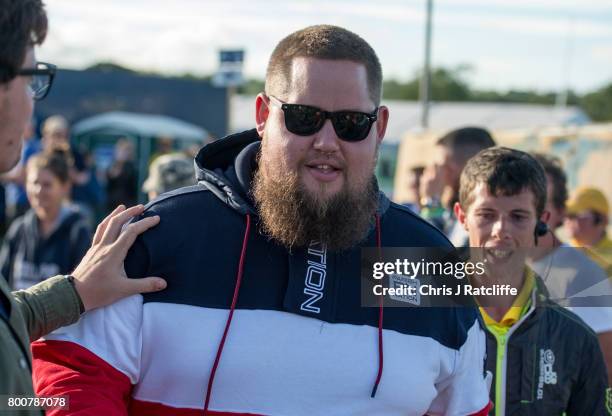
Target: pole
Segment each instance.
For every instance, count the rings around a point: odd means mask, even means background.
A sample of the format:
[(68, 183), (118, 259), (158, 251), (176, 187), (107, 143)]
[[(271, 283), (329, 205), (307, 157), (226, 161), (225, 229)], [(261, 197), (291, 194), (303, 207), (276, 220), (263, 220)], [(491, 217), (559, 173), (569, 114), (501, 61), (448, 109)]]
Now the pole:
[(423, 129), (427, 129), (429, 125), (430, 86), (431, 82), (431, 69), (430, 64), (431, 50), (432, 18), (433, 0), (426, 0), (426, 20), (425, 37), (424, 60), (424, 66), (420, 84), (420, 99), (422, 106), (422, 111), (421, 126)]
[(560, 109), (566, 109), (570, 88), (570, 72), (573, 54), (574, 28), (574, 19), (570, 18), (568, 21), (568, 25), (567, 38), (564, 53), (562, 67), (562, 84), (556, 98), (555, 106)]

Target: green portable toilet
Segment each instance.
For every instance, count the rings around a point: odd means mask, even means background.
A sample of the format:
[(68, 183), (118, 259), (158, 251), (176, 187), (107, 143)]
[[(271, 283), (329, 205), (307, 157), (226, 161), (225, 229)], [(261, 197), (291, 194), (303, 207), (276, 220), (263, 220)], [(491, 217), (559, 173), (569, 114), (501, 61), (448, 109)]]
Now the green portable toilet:
[(135, 153), (135, 162), (138, 169), (138, 176), (139, 202), (146, 202), (146, 197), (141, 191), (141, 187), (148, 174), (148, 166), (151, 158), (156, 148), (156, 141), (162, 138), (172, 138), (174, 145), (174, 151), (185, 150), (195, 145), (202, 146), (209, 138), (209, 134), (205, 129), (190, 123), (169, 116), (122, 112), (108, 112), (84, 119), (76, 123), (72, 129), (73, 139), (78, 147), (87, 149), (93, 154), (98, 171), (105, 171), (113, 161), (114, 146), (118, 139), (125, 138), (133, 142)]

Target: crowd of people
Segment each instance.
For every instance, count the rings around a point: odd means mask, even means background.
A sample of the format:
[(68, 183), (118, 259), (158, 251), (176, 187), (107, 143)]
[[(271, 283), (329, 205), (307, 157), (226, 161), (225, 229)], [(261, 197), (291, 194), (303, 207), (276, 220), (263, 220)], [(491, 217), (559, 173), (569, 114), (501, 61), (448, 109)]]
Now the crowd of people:
[[(532, 152), (531, 157), (541, 166), (545, 175), (546, 187), (545, 205), (538, 216), (541, 222), (537, 224), (536, 235), (537, 249), (531, 253), (529, 267), (543, 279), (543, 285), (556, 301), (574, 312), (597, 334), (609, 374), (612, 374), (612, 246), (607, 234), (609, 203), (602, 190), (588, 186), (580, 186), (570, 197), (567, 182), (567, 176), (558, 157)], [(461, 223), (460, 207), (461, 177), (467, 163), (482, 163), (477, 156), (483, 157), (496, 144), (492, 136), (486, 129), (477, 127), (465, 127), (448, 132), (435, 142), (435, 157), (419, 169), (413, 168), (411, 185), (413, 199), (405, 204), (443, 231), (456, 247), (480, 246), (481, 244), (470, 239), (467, 227)], [(518, 319), (508, 319), (504, 314), (501, 320), (492, 320), (483, 311), (483, 316), (488, 327), (493, 330), (501, 324), (505, 331), (508, 322), (515, 324)], [(525, 298), (518, 297), (514, 306), (508, 309), (508, 316), (519, 311), (518, 318), (528, 311), (524, 307)], [(520, 183), (518, 171), (509, 180), (514, 184)], [(559, 236), (559, 230), (565, 226), (566, 243)], [(515, 191), (500, 191), (515, 196)], [(496, 175), (506, 174), (500, 170)], [(525, 283), (517, 287), (526, 287)]]
[[(64, 406), (47, 406), (47, 414), (148, 415), (202, 414), (372, 415), (610, 415), (612, 408), (612, 242), (608, 237), (609, 203), (600, 189), (582, 186), (570, 195), (562, 162), (551, 155), (534, 154), (496, 145), (494, 137), (483, 127), (469, 126), (448, 132), (436, 142), (436, 157), (413, 170), (410, 184), (418, 197), (407, 203), (395, 203), (379, 190), (373, 171), (391, 112), (382, 102), (382, 69), (375, 50), (357, 34), (336, 26), (316, 25), (291, 33), (278, 43), (269, 60), (264, 91), (256, 96), (254, 128), (207, 144), (192, 158), (174, 153), (155, 154), (142, 189), (152, 201), (145, 207), (136, 204), (136, 169), (131, 141), (117, 140), (113, 162), (106, 173), (108, 216), (92, 231), (99, 185), (88, 159), (71, 145), (68, 121), (56, 115), (43, 122), (41, 140), (20, 140), (33, 137), (32, 102), (43, 98), (52, 86), (51, 67), (37, 65), (33, 47), (45, 41), (47, 18), (41, 0), (0, 0), (0, 44), (12, 46), (0, 50), (0, 170), (14, 186), (10, 223), (0, 251), (0, 400), (22, 397), (68, 397)], [(470, 284), (481, 288), (508, 285), (516, 291), (495, 296), (476, 294), (468, 304), (452, 307), (426, 307), (409, 298), (406, 307), (362, 306), (362, 250), (387, 247), (465, 247), (472, 259), (484, 260), (484, 274), (470, 274)], [(32, 406), (12, 409), (16, 414), (42, 414)], [(559, 230), (564, 225), (569, 239), (563, 243)]]
[[(96, 217), (102, 212), (105, 216), (120, 205), (133, 206), (138, 202), (138, 174), (134, 156), (134, 144), (125, 137), (116, 141), (112, 163), (100, 178), (89, 156), (71, 143), (69, 124), (64, 117), (57, 115), (45, 119), (41, 126), (41, 139), (36, 138), (33, 121), (28, 124), (19, 163), (9, 172), (0, 176), (0, 185), (6, 190), (3, 202), (6, 213), (2, 221), (6, 226), (6, 234), (0, 236), (0, 254), (2, 275), (14, 290), (27, 288), (53, 275), (70, 273), (84, 256), (91, 241)], [(152, 157), (148, 176), (141, 189), (150, 199), (156, 198), (159, 194), (196, 183), (192, 159), (187, 154), (173, 150), (172, 139), (164, 138), (157, 152)]]
[[(138, 167), (135, 160), (135, 145), (133, 140), (124, 137), (117, 140), (114, 147), (112, 159), (108, 167), (102, 171), (97, 168), (89, 149), (76, 146), (71, 140), (70, 127), (69, 123), (62, 115), (54, 115), (45, 119), (37, 130), (35, 118), (28, 124), (19, 164), (10, 171), (0, 176), (0, 186), (3, 190), (3, 196), (0, 200), (5, 215), (0, 215), (0, 222), (6, 227), (15, 219), (23, 215), (30, 207), (26, 191), (26, 170), (28, 159), (39, 153), (49, 153), (57, 150), (65, 152), (70, 169), (70, 202), (79, 208), (92, 227), (97, 218), (110, 212), (120, 204), (133, 207), (138, 201)], [(177, 159), (190, 159), (190, 152), (176, 150), (172, 138), (161, 137), (156, 140), (157, 148), (151, 157), (150, 165), (162, 155), (172, 155)], [(193, 182), (195, 182), (195, 177), (192, 171)], [(40, 129), (40, 138), (36, 133)], [(181, 186), (181, 182), (176, 186)]]

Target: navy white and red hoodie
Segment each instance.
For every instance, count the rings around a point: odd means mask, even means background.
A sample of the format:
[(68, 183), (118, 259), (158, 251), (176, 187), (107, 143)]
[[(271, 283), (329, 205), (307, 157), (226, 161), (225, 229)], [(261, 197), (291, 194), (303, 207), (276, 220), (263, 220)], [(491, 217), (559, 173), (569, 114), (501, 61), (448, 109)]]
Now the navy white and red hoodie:
[(140, 237), (128, 255), (125, 266), (129, 277), (161, 276), (168, 280), (168, 288), (163, 292), (129, 297), (113, 305), (86, 313), (78, 323), (60, 330), (33, 344), (35, 388), (38, 395), (70, 395), (70, 411), (49, 411), (48, 415), (197, 415), (206, 414), (311, 415), (486, 415), (490, 400), (484, 374), (485, 342), (474, 308), (361, 308), (360, 248), (382, 246), (450, 247), (444, 236), (425, 221), (381, 195), (376, 225), (362, 244), (344, 252), (331, 252), (317, 243), (290, 251), (259, 233), (256, 211), (248, 193), (261, 141), (254, 130), (226, 137), (203, 148), (196, 158), (198, 185), (167, 194), (148, 205), (145, 215), (160, 215), (161, 223)]

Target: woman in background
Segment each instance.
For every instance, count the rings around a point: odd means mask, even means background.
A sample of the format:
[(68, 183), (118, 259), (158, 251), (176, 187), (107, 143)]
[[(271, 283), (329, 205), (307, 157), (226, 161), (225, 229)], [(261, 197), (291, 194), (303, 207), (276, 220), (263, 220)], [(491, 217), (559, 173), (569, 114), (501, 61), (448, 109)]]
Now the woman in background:
[(26, 191), (31, 208), (22, 216), (16, 219), (10, 227), (2, 246), (0, 253), (1, 274), (8, 280), (10, 286), (15, 290), (27, 288), (43, 280), (49, 276), (71, 273), (87, 251), (91, 241), (91, 231), (84, 216), (68, 202), (71, 189), (70, 171), (71, 165), (71, 157), (66, 151), (52, 150), (34, 156), (27, 162)]

